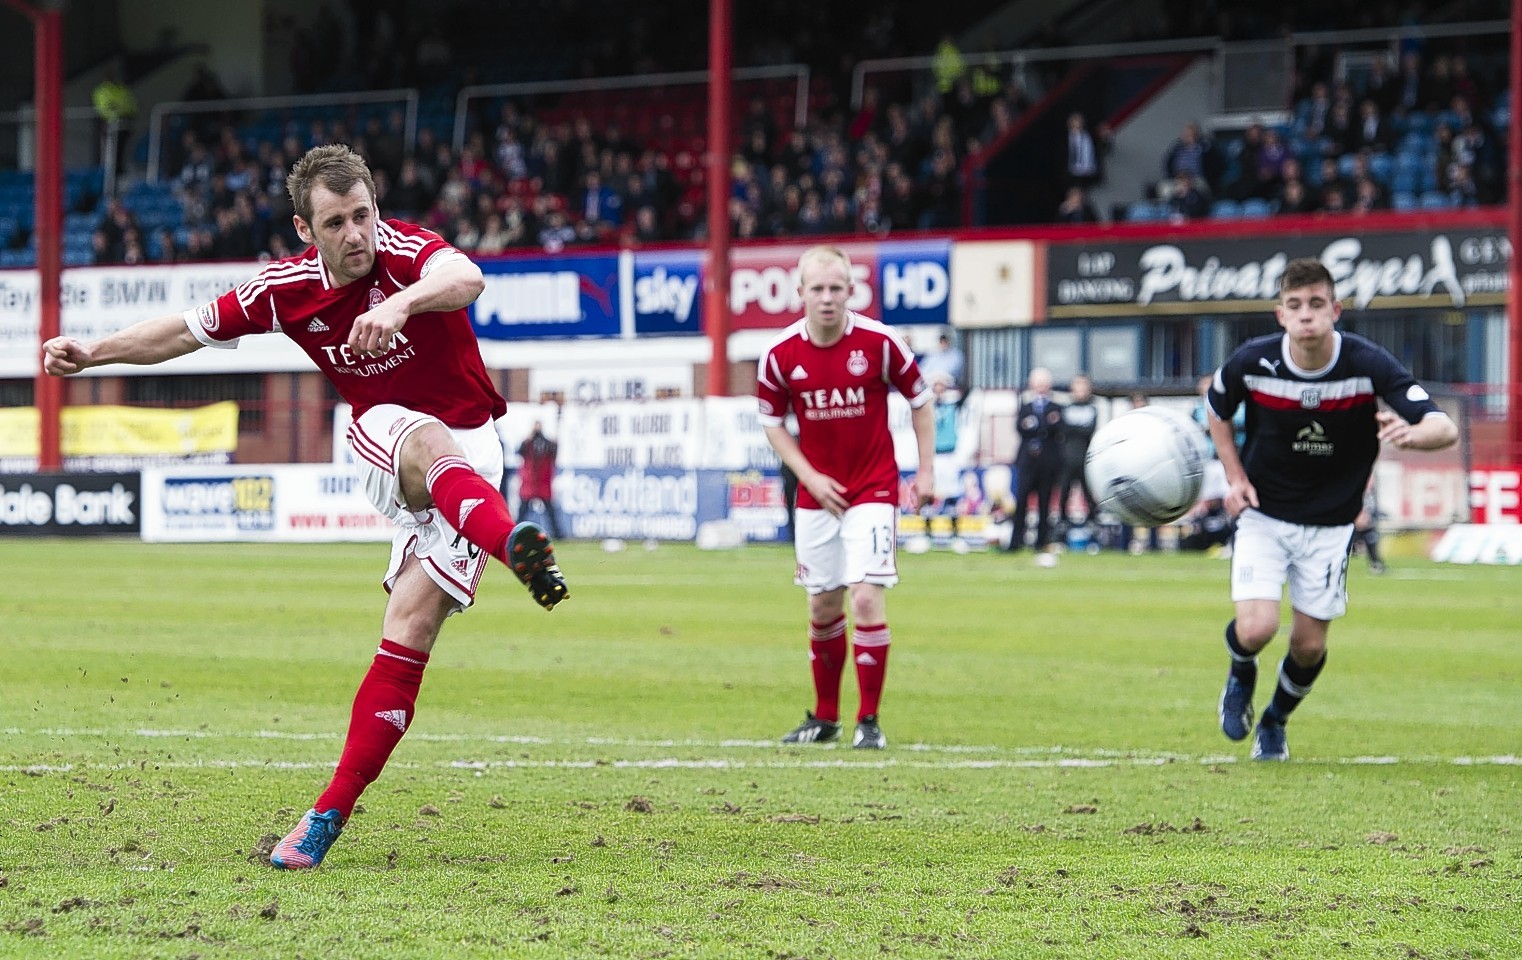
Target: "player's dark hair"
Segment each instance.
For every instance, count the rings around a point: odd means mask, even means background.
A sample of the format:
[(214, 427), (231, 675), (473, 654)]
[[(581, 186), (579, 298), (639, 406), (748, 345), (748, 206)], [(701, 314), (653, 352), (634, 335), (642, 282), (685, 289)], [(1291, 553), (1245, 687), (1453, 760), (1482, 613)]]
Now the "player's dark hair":
[(1281, 277), (1279, 290), (1281, 298), (1285, 291), (1305, 288), (1324, 283), (1335, 297), (1335, 283), (1329, 270), (1316, 258), (1297, 258), (1287, 264)]
[(317, 186), (321, 186), (340, 196), (348, 194), (357, 182), (364, 184), (373, 202), (376, 196), (374, 181), (365, 160), (343, 143), (313, 147), (294, 164), (285, 182), (296, 215), (310, 225), (313, 217), (312, 190)]

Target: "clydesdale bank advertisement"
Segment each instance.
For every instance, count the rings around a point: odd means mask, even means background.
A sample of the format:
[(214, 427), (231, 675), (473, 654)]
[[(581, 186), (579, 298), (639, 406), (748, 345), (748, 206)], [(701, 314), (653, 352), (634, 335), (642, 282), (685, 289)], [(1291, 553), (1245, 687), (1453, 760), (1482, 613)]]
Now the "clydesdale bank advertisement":
[(1457, 308), (1504, 305), (1508, 286), (1507, 269), (1512, 247), (1503, 229), (1484, 228), (1460, 231), (1421, 231), (1263, 238), (1217, 238), (1171, 242), (1144, 241), (1096, 245), (1051, 245), (1048, 252), (1048, 315), (1054, 319), (1193, 312), (1205, 307), (1218, 312), (1258, 311), (1277, 296), (1278, 281), (1289, 260), (1312, 255), (1326, 265), (1337, 284), (1337, 294), (1349, 309)]

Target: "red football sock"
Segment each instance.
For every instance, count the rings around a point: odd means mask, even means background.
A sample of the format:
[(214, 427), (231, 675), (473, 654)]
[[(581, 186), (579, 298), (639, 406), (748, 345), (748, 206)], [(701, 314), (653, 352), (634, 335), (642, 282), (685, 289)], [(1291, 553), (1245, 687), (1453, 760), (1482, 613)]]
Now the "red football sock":
[(816, 693), (816, 703), (815, 716), (822, 720), (839, 722), (839, 693), (847, 649), (845, 619), (844, 615), (824, 625), (811, 621), (809, 633), (811, 665)]
[(858, 723), (866, 717), (877, 714), (884, 682), (891, 638), (891, 633), (886, 623), (877, 625), (857, 625), (854, 634), (855, 661), (860, 695), (860, 704), (857, 717)]
[(347, 821), (362, 791), (379, 776), (390, 755), (412, 720), (414, 705), (429, 655), (383, 639), (372, 663), (355, 696), (346, 740), (334, 777), (313, 806), (320, 813), (336, 807)]
[(507, 560), (507, 543), (515, 523), (505, 501), (499, 492), (461, 457), (445, 456), (434, 462), (426, 477), (426, 485), (443, 518), (470, 542), (505, 564)]

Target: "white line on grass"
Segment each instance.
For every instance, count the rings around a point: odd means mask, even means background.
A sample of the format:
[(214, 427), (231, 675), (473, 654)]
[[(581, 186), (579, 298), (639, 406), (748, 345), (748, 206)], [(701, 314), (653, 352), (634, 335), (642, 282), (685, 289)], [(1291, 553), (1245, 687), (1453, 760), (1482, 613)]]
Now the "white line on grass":
[[(1177, 752), (1053, 746), (1015, 747), (915, 744), (896, 747), (892, 755), (863, 755), (835, 745), (813, 745), (801, 752), (769, 740), (641, 740), (598, 738), (552, 740), (545, 738), (418, 733), (409, 739), (431, 742), (497, 744), (625, 749), (765, 750), (774, 755), (763, 759), (648, 757), (465, 759), (435, 762), (432, 766), (471, 770), (479, 776), (494, 770), (535, 769), (706, 769), (717, 770), (829, 768), (881, 769), (890, 767), (939, 770), (1066, 769), (1163, 766), (1177, 764), (1206, 766), (1237, 763), (1238, 756), (1213, 754), (1194, 755)], [(79, 768), (97, 770), (140, 769), (151, 763), (155, 768), (248, 768), (293, 770), (332, 769), (332, 762), (290, 762), (254, 759), (140, 760), (112, 763), (0, 765), (0, 772), (59, 773)], [(28, 732), (15, 727), (0, 729), (4, 736), (27, 735), (114, 738), (133, 736), (154, 739), (338, 740), (338, 735), (276, 731), (235, 732), (140, 729), (124, 732), (93, 729), (46, 728)], [(1345, 757), (1298, 758), (1296, 763), (1325, 766), (1390, 766), (1407, 764), (1469, 766), (1522, 766), (1522, 758), (1511, 754), (1486, 756), (1422, 756), (1360, 755)], [(963, 759), (958, 756), (973, 753), (985, 756)]]
[[(900, 759), (892, 756), (839, 758), (817, 757), (818, 746), (807, 748), (814, 757), (779, 757), (763, 760), (658, 758), (632, 759), (457, 760), (428, 763), (393, 761), (387, 769), (457, 769), (483, 776), (489, 772), (542, 769), (571, 770), (634, 770), (689, 769), (723, 771), (766, 769), (895, 769), (946, 770), (1105, 769), (1124, 767), (1160, 767), (1178, 763), (1203, 766), (1237, 764), (1241, 758), (1226, 756), (1168, 756), (1064, 757), (1048, 759), (934, 760)], [(0, 773), (23, 773), (35, 775), (81, 771), (114, 771), (178, 769), (332, 770), (334, 763), (207, 759), (65, 764), (0, 765)], [(1499, 755), (1475, 757), (1343, 757), (1297, 758), (1294, 763), (1301, 766), (1430, 765), (1476, 766), (1522, 766), (1522, 756)]]

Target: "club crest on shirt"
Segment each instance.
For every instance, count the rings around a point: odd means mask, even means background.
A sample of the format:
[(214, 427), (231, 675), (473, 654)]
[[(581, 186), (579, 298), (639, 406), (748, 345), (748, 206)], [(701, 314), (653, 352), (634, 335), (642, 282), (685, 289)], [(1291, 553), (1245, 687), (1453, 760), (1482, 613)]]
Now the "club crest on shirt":
[(219, 316), (214, 302), (197, 307), (197, 316), (202, 327), (209, 333), (215, 333), (219, 326)]
[(847, 361), (846, 365), (848, 372), (855, 376), (862, 376), (866, 374), (869, 368), (869, 364), (863, 350), (852, 350)]
[(376, 286), (372, 286), (368, 292), (368, 304), (370, 309), (374, 309), (381, 305), (387, 298), (383, 292)]
[(1303, 389), (1300, 396), (1300, 404), (1303, 409), (1314, 409), (1319, 407), (1321, 403), (1321, 394), (1319, 390), (1312, 388)]

